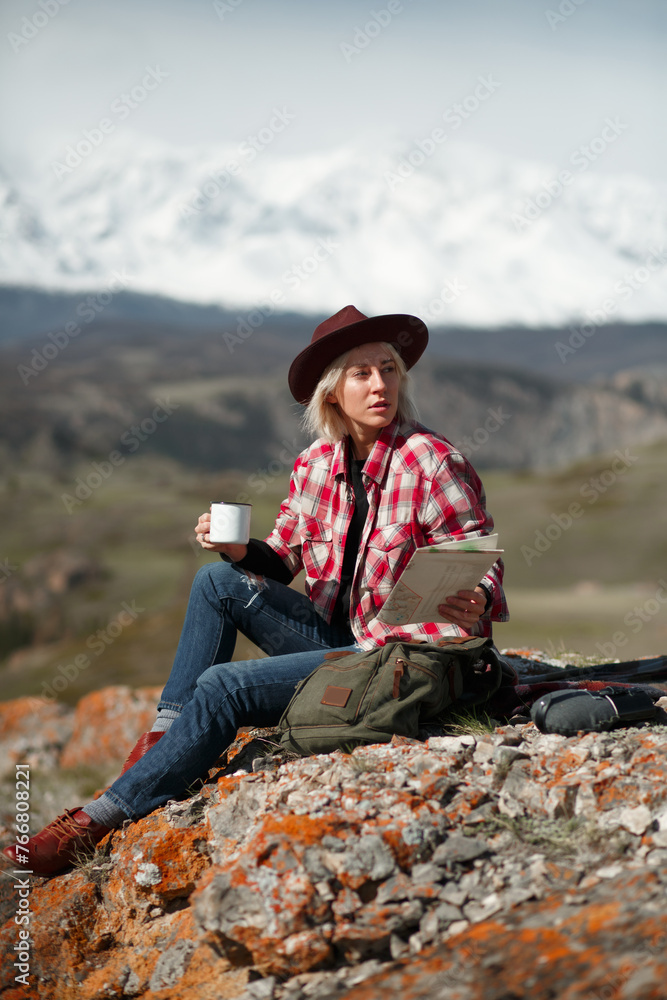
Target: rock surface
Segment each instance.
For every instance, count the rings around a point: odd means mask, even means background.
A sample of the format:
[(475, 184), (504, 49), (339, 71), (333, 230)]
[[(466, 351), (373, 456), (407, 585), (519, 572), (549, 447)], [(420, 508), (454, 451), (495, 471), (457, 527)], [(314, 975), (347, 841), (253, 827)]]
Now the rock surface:
[[(392, 743), (304, 759), (266, 756), (268, 731), (242, 735), (224, 764), (196, 794), (109, 835), (91, 860), (55, 879), (34, 879), (30, 888), (29, 988), (15, 982), (14, 959), (3, 964), (0, 997), (169, 1000), (241, 997), (245, 1000), (375, 1000), (379, 997), (444, 1000), (664, 998), (667, 975), (667, 729), (657, 724), (569, 738), (539, 733), (531, 723)], [(132, 742), (145, 726), (145, 708), (156, 692), (99, 692), (73, 713), (45, 703), (30, 706), (34, 744), (31, 750), (24, 700), (0, 707), (0, 739), (12, 767), (33, 752), (33, 770), (110, 755), (105, 733), (120, 729), (110, 707), (124, 696), (124, 737)], [(6, 956), (16, 952), (18, 895), (11, 877), (2, 882), (0, 946)], [(97, 741), (85, 732), (84, 720), (98, 711)], [(14, 831), (7, 825), (3, 842), (10, 842)]]

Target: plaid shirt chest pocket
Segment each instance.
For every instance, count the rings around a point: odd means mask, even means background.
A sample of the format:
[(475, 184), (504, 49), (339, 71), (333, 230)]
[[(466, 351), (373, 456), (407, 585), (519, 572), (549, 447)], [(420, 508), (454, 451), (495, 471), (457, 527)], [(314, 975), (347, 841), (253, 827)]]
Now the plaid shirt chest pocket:
[(413, 525), (408, 523), (377, 527), (372, 533), (369, 539), (364, 584), (370, 590), (379, 594), (388, 593), (407, 564), (417, 546), (413, 534)]
[(301, 539), (303, 564), (307, 577), (320, 577), (332, 566), (334, 557), (333, 548), (333, 532), (332, 525), (327, 521), (308, 515), (302, 515), (300, 519), (299, 533)]

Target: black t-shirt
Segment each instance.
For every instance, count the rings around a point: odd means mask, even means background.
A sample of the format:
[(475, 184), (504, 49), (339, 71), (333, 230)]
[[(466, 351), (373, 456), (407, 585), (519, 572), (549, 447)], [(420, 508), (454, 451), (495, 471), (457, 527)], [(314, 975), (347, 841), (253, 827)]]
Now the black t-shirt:
[(339, 624), (350, 624), (350, 598), (356, 560), (359, 552), (361, 539), (369, 508), (367, 493), (363, 481), (362, 470), (366, 459), (359, 460), (350, 458), (348, 466), (354, 493), (355, 507), (347, 533), (340, 580), (340, 588), (333, 613), (332, 622)]

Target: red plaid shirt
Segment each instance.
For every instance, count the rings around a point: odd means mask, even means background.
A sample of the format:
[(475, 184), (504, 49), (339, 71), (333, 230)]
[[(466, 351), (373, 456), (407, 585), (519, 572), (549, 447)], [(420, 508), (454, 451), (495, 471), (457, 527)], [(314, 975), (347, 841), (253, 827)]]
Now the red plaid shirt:
[[(368, 494), (369, 510), (362, 536), (352, 584), (350, 618), (355, 639), (366, 649), (396, 638), (419, 638), (434, 641), (443, 636), (472, 634), (491, 635), (492, 621), (506, 621), (509, 615), (502, 587), (503, 565), (500, 559), (481, 581), (492, 594), (490, 606), (469, 633), (447, 622), (391, 626), (378, 622), (375, 618), (416, 548), (452, 539), (490, 534), (494, 522), (485, 507), (486, 498), (481, 481), (467, 459), (445, 438), (416, 423), (392, 424), (382, 431), (363, 468), (363, 480)], [(294, 576), (304, 568), (307, 594), (325, 620), (330, 621), (339, 589), (345, 542), (354, 507), (353, 489), (347, 473), (348, 438), (331, 445), (320, 438), (298, 456), (292, 473), (289, 496), (283, 503), (272, 534), (266, 539)]]

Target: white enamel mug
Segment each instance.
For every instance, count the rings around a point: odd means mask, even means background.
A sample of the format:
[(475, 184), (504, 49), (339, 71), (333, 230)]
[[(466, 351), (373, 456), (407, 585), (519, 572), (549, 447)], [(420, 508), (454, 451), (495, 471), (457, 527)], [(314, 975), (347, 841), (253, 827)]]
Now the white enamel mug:
[(211, 503), (210, 541), (214, 543), (248, 544), (249, 538), (252, 504), (219, 501)]

